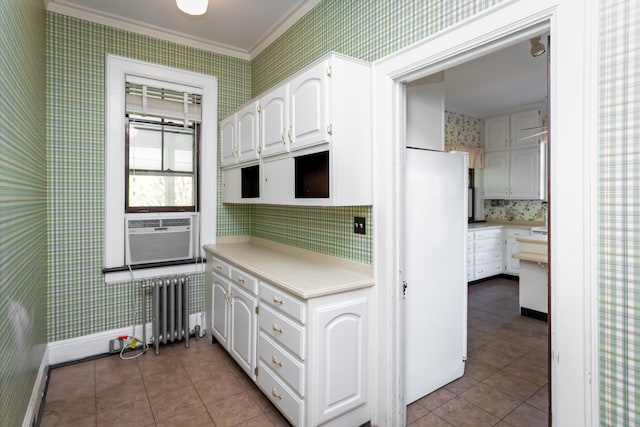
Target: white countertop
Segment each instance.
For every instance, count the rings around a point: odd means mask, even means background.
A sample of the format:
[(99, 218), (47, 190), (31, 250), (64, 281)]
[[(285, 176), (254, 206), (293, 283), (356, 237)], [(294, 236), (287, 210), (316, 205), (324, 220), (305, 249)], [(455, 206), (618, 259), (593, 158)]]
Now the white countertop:
[(530, 230), (535, 227), (539, 227), (537, 222), (526, 223), (520, 222), (506, 222), (503, 221), (499, 222), (478, 222), (468, 223), (468, 231), (474, 231), (479, 229), (500, 228), (508, 228), (525, 229)]
[(237, 242), (209, 244), (203, 246), (205, 251), (268, 282), (301, 298), (306, 299), (374, 286), (372, 265), (358, 263), (335, 257), (306, 250), (262, 239), (253, 238)]

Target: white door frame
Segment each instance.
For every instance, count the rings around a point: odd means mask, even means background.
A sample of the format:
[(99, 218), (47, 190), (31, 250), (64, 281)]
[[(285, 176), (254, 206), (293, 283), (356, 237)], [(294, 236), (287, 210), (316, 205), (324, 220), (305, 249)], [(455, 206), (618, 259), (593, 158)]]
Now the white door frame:
[(511, 0), (503, 3), (475, 17), (375, 62), (373, 68), (373, 95), (374, 229), (375, 313), (374, 396), (372, 424), (382, 426), (403, 425), (405, 421), (404, 384), (404, 340), (401, 261), (402, 235), (401, 221), (403, 128), (400, 124), (403, 106), (402, 83), (446, 69), (547, 30), (551, 32), (550, 143), (551, 208), (550, 215), (551, 333), (552, 425), (596, 425), (598, 420), (597, 346), (598, 342), (597, 277), (597, 60), (598, 3), (579, 0)]

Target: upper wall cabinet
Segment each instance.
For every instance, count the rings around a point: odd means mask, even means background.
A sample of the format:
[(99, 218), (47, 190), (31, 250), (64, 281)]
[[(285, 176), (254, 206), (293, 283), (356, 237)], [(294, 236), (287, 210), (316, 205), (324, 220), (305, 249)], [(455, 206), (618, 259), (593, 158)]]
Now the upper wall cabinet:
[(221, 134), (221, 165), (225, 166), (253, 161), (259, 159), (259, 106), (258, 102), (251, 102), (243, 107), (235, 113), (220, 122)]
[(486, 151), (494, 151), (498, 150), (536, 147), (540, 141), (540, 134), (542, 127), (541, 113), (540, 109), (535, 108), (507, 115), (498, 116), (485, 119), (485, 147)]
[[(327, 206), (372, 205), (371, 138), (371, 80), (369, 64), (334, 53), (330, 53), (254, 100), (220, 122), (221, 134), (221, 160), (223, 180), (223, 203), (256, 203)], [(258, 182), (250, 182), (243, 177), (256, 176), (236, 169), (247, 169), (255, 165), (259, 168)]]

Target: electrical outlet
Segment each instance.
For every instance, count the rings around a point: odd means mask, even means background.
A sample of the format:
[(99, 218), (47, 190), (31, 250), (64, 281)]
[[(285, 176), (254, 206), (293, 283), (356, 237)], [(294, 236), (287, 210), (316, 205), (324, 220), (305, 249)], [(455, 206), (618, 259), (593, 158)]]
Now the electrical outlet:
[(353, 226), (354, 224), (354, 233), (359, 234), (366, 234), (366, 228), (365, 217), (354, 217)]

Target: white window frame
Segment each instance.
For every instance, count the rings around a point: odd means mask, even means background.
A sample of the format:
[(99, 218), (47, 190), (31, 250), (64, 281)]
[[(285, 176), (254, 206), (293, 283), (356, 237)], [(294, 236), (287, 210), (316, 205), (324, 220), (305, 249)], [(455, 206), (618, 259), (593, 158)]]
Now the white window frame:
[[(199, 167), (200, 177), (199, 212), (198, 247), (195, 256), (205, 257), (202, 247), (205, 243), (215, 243), (216, 237), (217, 177), (216, 171), (217, 159), (217, 79), (211, 76), (107, 54), (106, 61), (105, 92), (105, 186), (104, 249), (103, 268), (125, 267), (125, 172), (125, 139), (124, 128), (125, 106), (125, 83), (126, 75), (133, 75), (143, 78), (170, 82), (182, 86), (199, 89), (202, 93), (202, 117)], [(112, 283), (131, 280), (133, 274), (135, 279), (167, 274), (192, 273), (204, 271), (202, 264), (187, 264), (174, 266), (125, 271), (105, 273), (105, 283)]]

